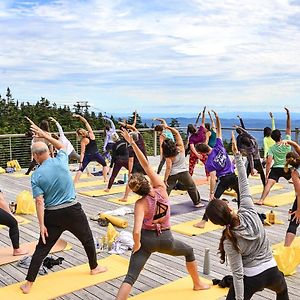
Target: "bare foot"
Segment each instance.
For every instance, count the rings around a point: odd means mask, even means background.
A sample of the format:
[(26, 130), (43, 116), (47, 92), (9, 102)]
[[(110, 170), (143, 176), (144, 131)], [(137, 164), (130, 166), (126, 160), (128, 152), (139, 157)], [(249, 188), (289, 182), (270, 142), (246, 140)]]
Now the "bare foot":
[(260, 206), (264, 204), (263, 201), (259, 200), (255, 201), (254, 200), (254, 204), (259, 205), (260, 205)]
[(198, 285), (193, 287), (193, 290), (197, 291), (199, 290), (203, 290), (210, 289), (211, 287), (210, 285), (200, 282), (200, 284)]
[(122, 198), (118, 200), (121, 202), (127, 202), (127, 198)]
[(87, 173), (87, 176), (90, 177), (94, 177), (94, 175), (90, 173)]
[(33, 284), (33, 282), (31, 282), (27, 281), (26, 283), (20, 286), (20, 288), (24, 294), (28, 294), (30, 291)]
[(13, 256), (17, 256), (24, 255), (28, 254), (28, 250), (20, 248), (16, 249), (14, 249), (13, 252)]
[(108, 193), (110, 190), (111, 189), (106, 188), (105, 190), (104, 188), (104, 192)]
[(99, 273), (102, 273), (107, 271), (107, 267), (100, 266), (98, 265), (95, 269), (91, 270), (90, 273), (91, 275), (95, 275)]
[(201, 203), (200, 201), (198, 204), (194, 205), (196, 208), (201, 208), (205, 206), (205, 204)]
[(205, 220), (201, 220), (201, 221), (193, 225), (193, 227), (199, 228), (203, 228), (201, 229), (205, 228), (206, 221)]

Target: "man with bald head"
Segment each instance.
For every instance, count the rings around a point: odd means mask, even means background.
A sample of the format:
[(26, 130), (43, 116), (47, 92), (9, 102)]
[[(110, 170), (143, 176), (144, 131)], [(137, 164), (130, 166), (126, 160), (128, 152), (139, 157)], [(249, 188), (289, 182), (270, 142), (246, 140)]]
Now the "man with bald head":
[(35, 160), (40, 166), (33, 174), (31, 178), (32, 192), (36, 202), (37, 213), (40, 229), (40, 238), (33, 255), (26, 279), (28, 281), (20, 287), (23, 293), (29, 293), (41, 265), (44, 259), (64, 231), (67, 230), (74, 234), (81, 242), (87, 254), (91, 271), (91, 275), (106, 271), (106, 268), (98, 266), (95, 247), (92, 234), (85, 214), (83, 211), (79, 202), (75, 201), (75, 191), (72, 178), (68, 166), (68, 155), (64, 150), (61, 142), (53, 138), (38, 127), (29, 119), (31, 123), (31, 129), (36, 136), (44, 138), (52, 144), (58, 151), (56, 158), (51, 158), (48, 147), (44, 142), (37, 142), (32, 145), (32, 153)]

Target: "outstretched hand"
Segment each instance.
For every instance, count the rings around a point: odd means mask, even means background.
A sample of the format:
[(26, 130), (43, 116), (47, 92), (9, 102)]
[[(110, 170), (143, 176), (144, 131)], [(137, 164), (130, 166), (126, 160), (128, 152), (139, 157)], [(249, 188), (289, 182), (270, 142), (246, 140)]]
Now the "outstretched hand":
[(273, 113), (271, 112), (269, 112), (270, 117), (273, 118)]
[(130, 144), (132, 144), (134, 141), (132, 137), (128, 132), (127, 130), (123, 129), (122, 128), (121, 134), (126, 141)]
[(235, 156), (237, 153), (239, 153), (236, 142), (236, 138), (235, 137), (234, 132), (233, 130), (231, 135), (232, 139), (232, 151)]
[(53, 122), (55, 123), (56, 121), (53, 117), (49, 117), (48, 119)]
[(287, 114), (289, 114), (289, 109), (286, 107), (283, 108), (285, 109)]
[(32, 124), (35, 125), (35, 124), (29, 117), (25, 116), (25, 119), (29, 121), (31, 125)]
[(73, 114), (72, 116), (76, 118), (80, 118), (81, 116), (78, 114)]
[(47, 135), (47, 133), (40, 128), (35, 124), (32, 121), (30, 129), (33, 133), (35, 137), (46, 137)]

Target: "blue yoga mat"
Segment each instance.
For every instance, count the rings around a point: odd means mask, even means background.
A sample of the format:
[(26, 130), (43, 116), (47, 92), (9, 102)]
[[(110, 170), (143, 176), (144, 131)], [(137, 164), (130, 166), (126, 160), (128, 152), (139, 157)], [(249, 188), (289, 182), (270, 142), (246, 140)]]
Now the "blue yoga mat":
[(176, 204), (171, 205), (171, 216), (183, 214), (196, 211), (205, 209), (207, 202), (208, 204), (208, 200), (202, 199), (200, 200), (206, 205), (204, 206), (200, 208), (195, 207), (192, 201), (191, 200)]

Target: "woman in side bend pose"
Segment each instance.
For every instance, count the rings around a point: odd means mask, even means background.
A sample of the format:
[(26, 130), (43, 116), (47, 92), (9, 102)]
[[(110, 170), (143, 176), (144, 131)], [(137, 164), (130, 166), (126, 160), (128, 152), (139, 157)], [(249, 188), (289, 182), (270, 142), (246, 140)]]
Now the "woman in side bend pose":
[(15, 256), (24, 255), (28, 253), (28, 251), (24, 249), (20, 248), (19, 241), (19, 234), (18, 223), (17, 221), (11, 212), (7, 203), (4, 198), (3, 194), (0, 189), (0, 224), (9, 227), (9, 236), (11, 240), (13, 248), (13, 255)]
[(114, 124), (112, 120), (109, 118), (105, 116), (103, 116), (103, 119), (109, 122), (109, 125), (105, 125), (105, 137), (103, 149), (103, 157), (109, 159), (107, 160), (111, 160), (111, 154), (114, 143), (113, 139), (112, 138), (113, 134), (116, 133), (116, 129)]
[(230, 209), (226, 202), (218, 200), (211, 200), (206, 209), (206, 213), (211, 222), (218, 225), (225, 226), (220, 242), (219, 249), (221, 256), (221, 261), (224, 263), (227, 258), (233, 274), (233, 285), (229, 290), (226, 300), (249, 300), (257, 292), (267, 288), (277, 293), (276, 300), (289, 300), (287, 287), (283, 273), (279, 271), (275, 260), (272, 255), (271, 247), (262, 223), (255, 209), (250, 191), (245, 168), (241, 155), (238, 151), (233, 131), (232, 133), (232, 149), (235, 157), (238, 174), (240, 197), (240, 207), (237, 213)]
[(139, 275), (148, 259), (153, 252), (158, 252), (175, 256), (185, 256), (186, 260), (186, 267), (193, 280), (194, 290), (208, 289), (209, 286), (200, 281), (199, 275), (197, 269), (197, 263), (194, 256), (193, 249), (188, 245), (178, 240), (174, 239), (170, 230), (170, 205), (165, 185), (163, 181), (150, 166), (146, 158), (127, 131), (124, 130), (122, 134), (127, 141), (132, 147), (143, 168), (150, 179), (150, 183), (143, 174), (136, 174), (132, 175), (129, 181), (130, 188), (141, 197), (135, 204), (133, 237), (134, 241), (133, 251), (130, 260), (128, 272), (122, 284), (116, 297), (117, 300), (124, 300), (128, 298), (132, 287)]
[(300, 221), (300, 146), (294, 141), (287, 140), (282, 142), (283, 144), (287, 144), (294, 147), (294, 150), (298, 153), (290, 152), (286, 155), (286, 162), (285, 169), (288, 169), (289, 166), (292, 166), (291, 175), (294, 186), (296, 197), (291, 210), (291, 217), (288, 229), (286, 234), (285, 241), (285, 246), (288, 247), (291, 245), (296, 236), (297, 229), (299, 225)]
[(81, 151), (79, 169), (74, 179), (74, 183), (78, 182), (81, 175), (84, 170), (91, 161), (95, 161), (103, 166), (103, 174), (104, 182), (108, 181), (107, 180), (107, 173), (108, 169), (106, 163), (104, 159), (100, 154), (95, 140), (95, 136), (93, 131), (90, 125), (87, 120), (83, 117), (74, 113), (72, 117), (78, 118), (85, 125), (87, 130), (80, 128), (76, 130), (76, 135), (80, 138), (81, 142)]

